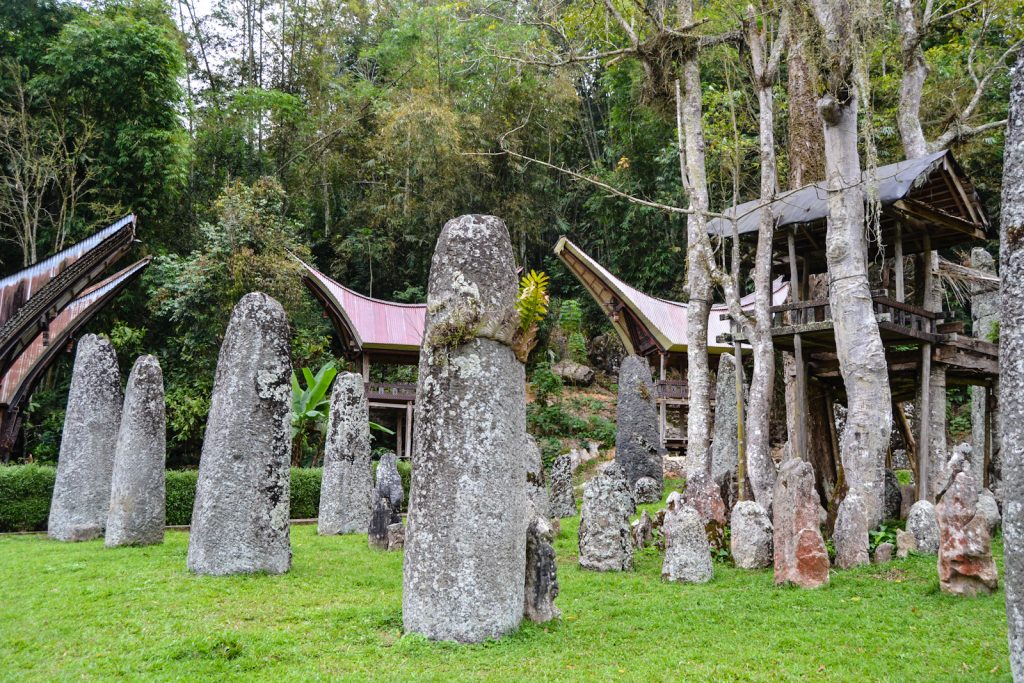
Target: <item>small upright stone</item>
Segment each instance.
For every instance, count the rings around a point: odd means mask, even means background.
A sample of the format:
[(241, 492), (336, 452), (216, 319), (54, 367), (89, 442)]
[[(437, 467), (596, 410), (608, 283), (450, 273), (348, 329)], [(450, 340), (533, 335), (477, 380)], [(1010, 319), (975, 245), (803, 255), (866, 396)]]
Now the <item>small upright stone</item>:
[(155, 544), (163, 541), (166, 516), (165, 496), (166, 424), (163, 379), (159, 362), (150, 354), (138, 358), (129, 376), (117, 441), (105, 538), (106, 547)]
[(908, 519), (911, 508), (916, 501), (916, 487), (912, 484), (900, 485), (901, 500), (900, 498), (900, 514), (899, 519), (904, 520)]
[(908, 557), (909, 553), (917, 551), (917, 543), (913, 534), (898, 528), (897, 533), (897, 541), (896, 545), (897, 549), (896, 553), (897, 557), (902, 559)]
[(839, 568), (846, 569), (870, 563), (868, 534), (870, 530), (867, 509), (859, 495), (850, 492), (840, 504), (833, 536), (836, 549), (836, 564)]
[(368, 543), (369, 547), (380, 550), (389, 550), (391, 545), (391, 527), (396, 524), (401, 524), (401, 518), (397, 511), (393, 508), (389, 497), (379, 488), (375, 488), (372, 492), (372, 510), (368, 526)]
[(997, 570), (992, 554), (987, 520), (977, 510), (977, 486), (969, 469), (957, 474), (947, 489), (943, 498), (934, 508), (940, 536), (938, 568), (941, 589), (948, 593), (971, 596), (981, 593), (989, 593), (996, 589), (998, 582)]
[(645, 548), (653, 542), (653, 520), (645, 509), (639, 518), (631, 524), (631, 535), (634, 548), (639, 549)]
[(220, 351), (199, 470), (187, 559), (188, 570), (198, 574), (219, 575), (260, 572), (275, 574), (287, 572), (291, 562), (289, 518), (290, 488), (290, 457), (291, 371), (288, 320), (280, 304), (265, 294), (256, 292), (245, 295), (234, 308)]
[(103, 534), (109, 510), (112, 474), (122, 408), (122, 396), (116, 354), (109, 340), (88, 333), (79, 340), (69, 392), (56, 476), (49, 515), (48, 534), (50, 538), (62, 541), (83, 541), (98, 538)]
[(734, 356), (724, 352), (720, 357), (717, 375), (715, 394), (714, 425), (711, 446), (711, 476), (720, 485), (726, 481), (731, 481), (736, 471), (738, 458), (737, 437), (737, 429), (738, 419), (736, 393), (736, 366)]
[(506, 224), (494, 216), (466, 215), (449, 221), (440, 233), (431, 263), (428, 287), (426, 320), (419, 362), (411, 484), (403, 573), (403, 623), (406, 633), (418, 633), (429, 639), (474, 642), (500, 637), (518, 628), (523, 616), (527, 509), (523, 436), (526, 432), (525, 369), (515, 353), (521, 331), (516, 307), (518, 286), (511, 242)]
[(381, 455), (376, 471), (376, 488), (389, 499), (392, 507), (395, 511), (401, 510), (404, 500), (404, 491), (401, 476), (397, 466), (398, 459), (394, 453), (389, 452)]
[(710, 550), (703, 523), (697, 511), (684, 503), (678, 492), (674, 492), (668, 497), (662, 529), (665, 541), (665, 556), (662, 569), (662, 578), (673, 582), (696, 583), (706, 583), (713, 577), (713, 571)]
[(585, 484), (579, 529), (579, 563), (582, 568), (598, 571), (628, 571), (632, 569), (633, 557), (629, 518), (636, 508), (621, 470), (615, 464)]
[(703, 472), (697, 472), (689, 474), (683, 496), (685, 504), (697, 510), (704, 525), (713, 523), (721, 527), (726, 526), (726, 508), (721, 496), (720, 487), (711, 476)]
[(399, 521), (392, 524), (387, 527), (387, 542), (386, 549), (389, 551), (396, 551), (404, 548), (405, 528), (401, 521)]
[(318, 520), (318, 534), (329, 535), (367, 532), (371, 510), (371, 491), (373, 487), (369, 422), (369, 411), (362, 375), (345, 371), (336, 377), (332, 393), (325, 448)]
[(730, 542), (733, 559), (736, 567), (747, 569), (758, 569), (771, 566), (773, 558), (773, 526), (768, 514), (759, 503), (747, 500), (738, 502), (734, 507), (731, 516), (731, 535)]
[(570, 454), (563, 454), (554, 461), (551, 472), (551, 479), (549, 509), (550, 516), (557, 519), (574, 516), (578, 513), (572, 479), (572, 459)]
[(997, 501), (992, 493), (986, 489), (982, 489), (978, 495), (977, 510), (986, 520), (990, 537), (994, 536), (1001, 523), (1001, 517)]
[(642, 477), (636, 481), (633, 487), (633, 492), (634, 500), (638, 502), (646, 501), (647, 502), (657, 502), (660, 498), (663, 485), (651, 477)]
[(901, 490), (897, 476), (892, 470), (886, 468), (884, 475), (883, 511), (882, 516), (883, 521), (900, 519), (902, 498)]
[(526, 568), (524, 598), (524, 617), (536, 623), (542, 623), (559, 618), (561, 614), (554, 601), (559, 593), (559, 585), (557, 579), (556, 555), (552, 545), (554, 530), (546, 518), (539, 515), (530, 522), (527, 529), (526, 551)]
[(524, 445), (524, 451), (526, 467), (526, 481), (527, 501), (531, 510), (527, 517), (538, 516), (548, 518), (550, 514), (549, 496), (546, 483), (541, 449), (532, 435), (526, 435)]
[(774, 567), (774, 579), (776, 584), (793, 583), (804, 588), (813, 588), (828, 583), (830, 566), (828, 554), (819, 527), (819, 502), (814, 486), (813, 469), (809, 463), (796, 459), (789, 459), (781, 465), (773, 493)]
[(646, 487), (644, 492), (647, 497), (637, 503), (651, 503), (661, 500), (663, 485), (663, 470), (662, 459), (664, 452), (661, 443), (653, 381), (647, 359), (640, 356), (632, 355), (625, 357), (620, 366), (616, 420), (617, 428), (615, 461), (621, 467), (631, 492), (639, 479), (646, 477), (653, 479), (657, 486), (653, 489)]
[(873, 562), (876, 564), (882, 564), (890, 562), (895, 548), (891, 542), (883, 542), (876, 547), (873, 558)]
[(919, 500), (912, 506), (907, 521), (906, 530), (914, 536), (918, 552), (925, 554), (937, 554), (939, 545), (939, 534), (934, 505), (927, 500)]

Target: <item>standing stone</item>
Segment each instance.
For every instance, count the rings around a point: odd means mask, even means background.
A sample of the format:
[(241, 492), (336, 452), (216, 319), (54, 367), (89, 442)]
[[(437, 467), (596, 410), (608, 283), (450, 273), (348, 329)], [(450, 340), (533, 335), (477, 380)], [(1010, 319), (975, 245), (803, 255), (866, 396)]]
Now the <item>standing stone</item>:
[(939, 545), (939, 532), (936, 520), (935, 508), (933, 504), (925, 500), (919, 500), (912, 506), (907, 521), (906, 530), (914, 536), (918, 552), (926, 554), (937, 554)]
[(108, 339), (89, 334), (82, 337), (78, 344), (69, 393), (56, 476), (48, 522), (48, 534), (50, 538), (63, 541), (83, 541), (97, 538), (103, 534), (109, 510), (112, 473), (122, 407), (120, 378), (115, 351)]
[[(999, 331), (995, 327), (999, 319), (1000, 298), (998, 285), (975, 283), (972, 287), (971, 305), (972, 325), (972, 333), (974, 337), (988, 341), (994, 332)], [(971, 386), (972, 404), (971, 414), (972, 424), (971, 440), (973, 453), (980, 455), (972, 460), (973, 476), (979, 487), (984, 486), (985, 423), (988, 410), (988, 388), (984, 386)], [(970, 262), (972, 268), (992, 275), (996, 274), (994, 259), (984, 247), (976, 247), (971, 250)], [(998, 434), (992, 434), (990, 456), (994, 462), (998, 460), (999, 441)], [(998, 385), (992, 389), (994, 395), (998, 395)], [(998, 423), (997, 417), (993, 422)]]
[(650, 370), (647, 360), (641, 356), (631, 355), (622, 360), (620, 367), (618, 388), (616, 449), (615, 460), (621, 467), (631, 492), (639, 478), (650, 477), (659, 485), (654, 491), (645, 491), (647, 498), (636, 502), (641, 503), (657, 502), (662, 498), (663, 474), (662, 458), (665, 452), (661, 445), (658, 416)]
[(867, 507), (859, 494), (849, 492), (840, 504), (835, 527), (833, 538), (836, 549), (836, 564), (839, 568), (848, 569), (856, 566), (870, 563), (868, 535), (871, 527), (869, 522)]
[(898, 479), (896, 475), (892, 470), (886, 469), (884, 475), (883, 511), (882, 518), (883, 521), (900, 519), (902, 499), (902, 494)]
[(983, 489), (978, 493), (977, 512), (985, 518), (988, 526), (990, 537), (994, 536), (1001, 523), (1001, 517), (997, 501), (992, 493), (988, 489)]
[(526, 493), (529, 510), (527, 517), (529, 519), (535, 516), (539, 516), (547, 519), (550, 515), (550, 508), (549, 497), (546, 484), (541, 450), (534, 437), (527, 434), (524, 441), (524, 456), (526, 468)]
[(998, 582), (997, 570), (992, 554), (987, 520), (977, 510), (977, 485), (968, 471), (957, 474), (942, 500), (934, 507), (939, 533), (938, 570), (941, 588), (944, 592), (960, 595), (974, 596), (979, 593), (989, 593), (996, 589)]
[(372, 491), (372, 510), (368, 526), (368, 543), (369, 547), (380, 550), (387, 550), (391, 548), (392, 536), (391, 527), (396, 524), (401, 524), (401, 518), (399, 514), (393, 507), (390, 499), (379, 486)]
[(325, 448), (318, 521), (318, 534), (329, 535), (367, 532), (371, 510), (371, 492), (374, 487), (371, 458), (369, 419), (369, 411), (362, 375), (346, 372), (338, 375), (333, 387)]
[(396, 551), (404, 548), (405, 528), (401, 521), (399, 521), (392, 524), (387, 527), (387, 539), (386, 550), (391, 551)]
[(748, 500), (739, 502), (734, 506), (731, 517), (731, 552), (736, 567), (747, 569), (758, 569), (771, 566), (773, 558), (773, 526), (768, 514), (758, 502)]
[(161, 368), (156, 358), (150, 355), (138, 357), (129, 376), (117, 441), (105, 538), (106, 547), (155, 544), (163, 541), (166, 516), (165, 495), (166, 428), (164, 390)]
[(653, 540), (653, 521), (648, 512), (644, 510), (639, 518), (631, 524), (631, 538), (635, 549), (642, 549), (650, 545)]
[(916, 501), (916, 487), (912, 484), (900, 485), (900, 515), (899, 519), (904, 520), (908, 518), (911, 507)]
[(635, 510), (633, 499), (620, 468), (615, 464), (585, 484), (579, 529), (579, 563), (582, 568), (598, 571), (628, 571), (632, 569), (632, 547), (629, 518)]
[(381, 455), (376, 471), (376, 489), (389, 499), (392, 507), (396, 512), (401, 510), (404, 500), (404, 491), (401, 476), (397, 467), (397, 456), (392, 452)]
[(713, 523), (722, 528), (726, 525), (726, 508), (721, 496), (720, 488), (708, 473), (701, 472), (693, 472), (688, 478), (683, 496), (685, 504), (696, 509), (704, 525)]
[(264, 293), (255, 292), (245, 295), (234, 308), (220, 352), (201, 456), (187, 560), (188, 570), (198, 574), (220, 575), (259, 572), (282, 574), (290, 568), (291, 554), (289, 533), (291, 376), (288, 321), (282, 305)]
[(917, 552), (917, 544), (916, 539), (912, 533), (899, 529), (897, 531), (897, 557), (901, 558), (905, 558), (912, 552)]
[(574, 516), (578, 513), (572, 479), (572, 459), (570, 454), (563, 454), (554, 461), (551, 472), (551, 482), (549, 508), (550, 516), (557, 519)]
[(516, 305), (518, 290), (512, 249), (506, 224), (494, 216), (468, 215), (447, 222), (438, 240), (429, 275), (426, 327), (419, 362), (413, 466), (403, 575), (403, 621), (406, 633), (419, 633), (430, 639), (476, 642), (501, 636), (517, 628), (523, 615), (526, 550), (526, 468), (522, 445), (525, 430), (525, 369), (512, 350), (519, 327)]
[(659, 482), (651, 477), (642, 477), (638, 479), (633, 487), (633, 498), (638, 502), (642, 501), (655, 502), (659, 501), (663, 487), (663, 483)]
[(813, 588), (828, 583), (830, 563), (828, 554), (819, 527), (819, 502), (814, 486), (814, 474), (811, 464), (794, 458), (782, 463), (773, 492), (773, 512), (774, 580), (776, 584), (792, 583), (804, 588)]
[(713, 571), (710, 550), (703, 523), (698, 512), (692, 507), (685, 505), (682, 498), (678, 492), (673, 492), (667, 500), (666, 511), (662, 526), (665, 543), (665, 556), (662, 569), (662, 578), (673, 582), (696, 583), (706, 583), (713, 577)]
[(711, 447), (711, 475), (719, 485), (734, 478), (738, 459), (737, 436), (736, 366), (734, 356), (725, 352), (720, 357), (716, 383), (716, 402), (714, 412), (714, 426)]
[(891, 561), (895, 548), (891, 542), (883, 542), (876, 547), (873, 559), (874, 564), (883, 564)]
[(546, 518), (538, 515), (528, 524), (526, 542), (526, 567), (524, 597), (524, 617), (536, 623), (542, 623), (559, 618), (561, 614), (554, 601), (559, 593), (559, 585), (557, 579), (556, 555), (552, 545), (554, 530)]

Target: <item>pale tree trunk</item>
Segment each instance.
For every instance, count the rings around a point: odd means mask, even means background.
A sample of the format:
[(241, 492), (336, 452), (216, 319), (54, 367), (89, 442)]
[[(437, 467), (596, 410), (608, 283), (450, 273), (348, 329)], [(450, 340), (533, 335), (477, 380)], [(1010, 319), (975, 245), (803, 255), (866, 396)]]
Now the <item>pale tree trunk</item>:
[(891, 406), (885, 354), (873, 308), (868, 278), (865, 209), (858, 148), (857, 101), (858, 93), (854, 78), (855, 33), (853, 7), (843, 0), (813, 0), (813, 10), (822, 32), (823, 95), (817, 104), (823, 123), (829, 213), (826, 240), (826, 259), (830, 277), (829, 300), (832, 312), (838, 360), (847, 395), (847, 420), (840, 444), (841, 459), (849, 492), (837, 512), (836, 555), (851, 564), (867, 561), (867, 531), (879, 522), (884, 479), (882, 466), (891, 430)]
[(915, 12), (916, 0), (895, 0), (895, 12), (900, 31), (901, 59), (903, 70), (899, 95), (900, 104), (897, 115), (898, 125), (906, 157), (913, 158), (924, 156), (929, 151), (920, 120), (920, 107), (924, 84), (927, 76), (927, 68), (921, 43), (922, 38), (920, 21)]
[(1024, 681), (1024, 62), (1019, 62), (1013, 72), (1010, 99), (1009, 121), (1005, 142), (1001, 218), (1001, 254), (1000, 377), (999, 400), (1003, 417), (1002, 442), (1003, 475), (1005, 484), (1003, 528), (1005, 546), (1006, 606), (1009, 629), (1010, 660), (1014, 681)]

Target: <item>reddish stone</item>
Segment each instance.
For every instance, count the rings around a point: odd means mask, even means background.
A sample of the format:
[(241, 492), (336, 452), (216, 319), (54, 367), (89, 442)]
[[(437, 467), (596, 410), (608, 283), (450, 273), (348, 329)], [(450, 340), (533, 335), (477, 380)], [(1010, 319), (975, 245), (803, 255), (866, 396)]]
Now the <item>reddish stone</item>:
[(687, 481), (683, 496), (685, 504), (696, 509), (702, 521), (706, 525), (712, 522), (716, 523), (719, 527), (723, 527), (727, 524), (725, 504), (721, 496), (720, 488), (709, 474), (705, 473), (691, 474)]
[(792, 583), (804, 588), (814, 588), (828, 583), (830, 564), (824, 541), (819, 528), (819, 502), (814, 486), (814, 475), (810, 464), (796, 459), (785, 461), (780, 469), (773, 495), (774, 555), (774, 576), (776, 584)]
[(996, 589), (998, 582), (998, 574), (991, 550), (991, 541), (986, 518), (977, 511), (978, 496), (976, 484), (970, 472), (962, 471), (955, 476), (935, 510), (940, 540), (938, 559), (938, 570), (941, 589), (948, 593), (971, 596), (981, 593), (989, 593)]

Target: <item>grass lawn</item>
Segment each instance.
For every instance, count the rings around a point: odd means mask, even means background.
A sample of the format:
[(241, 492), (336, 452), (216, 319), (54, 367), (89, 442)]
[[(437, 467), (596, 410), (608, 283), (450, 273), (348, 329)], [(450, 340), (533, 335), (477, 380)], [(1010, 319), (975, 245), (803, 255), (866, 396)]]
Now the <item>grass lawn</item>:
[(312, 525), (292, 528), (294, 564), (287, 576), (193, 577), (184, 569), (188, 534), (169, 531), (162, 547), (106, 549), (100, 541), (64, 545), (39, 536), (0, 536), (0, 680), (108, 679), (215, 680), (559, 680), (638, 681), (823, 680), (964, 681), (1009, 680), (1003, 592), (977, 599), (957, 599), (939, 593), (934, 557), (915, 557), (885, 566), (834, 573), (829, 587), (814, 591), (773, 587), (771, 571), (747, 572), (716, 563), (714, 581), (702, 587), (662, 583), (660, 553), (650, 548), (639, 555), (632, 574), (600, 574), (581, 571), (575, 562), (577, 520), (567, 519), (558, 540), (561, 622), (542, 626), (530, 624), (501, 641), (471, 646), (433, 643), (401, 632), (401, 554), (369, 551), (365, 536), (318, 538)]

